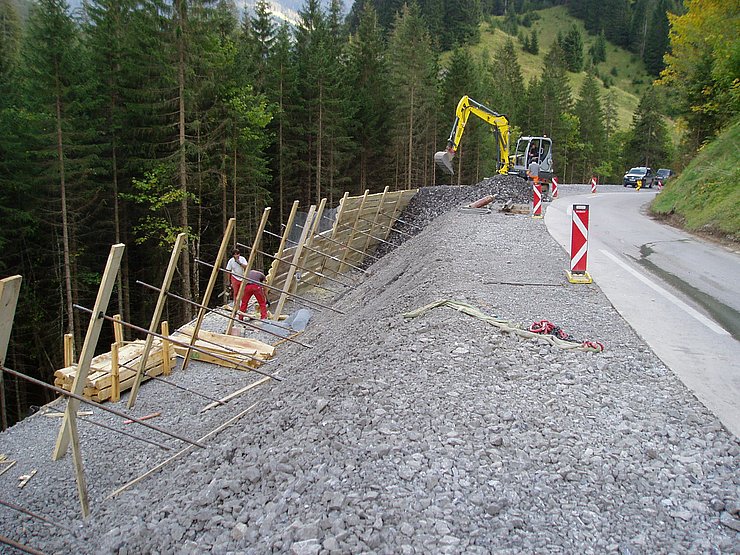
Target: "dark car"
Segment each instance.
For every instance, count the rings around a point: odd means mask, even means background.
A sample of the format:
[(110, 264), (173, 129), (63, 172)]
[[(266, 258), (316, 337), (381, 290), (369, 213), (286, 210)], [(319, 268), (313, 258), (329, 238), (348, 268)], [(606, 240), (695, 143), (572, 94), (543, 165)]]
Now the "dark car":
[(654, 171), (648, 167), (633, 167), (624, 175), (623, 182), (623, 187), (637, 187), (638, 181), (642, 181), (642, 188), (652, 188), (656, 178)]
[(664, 184), (670, 178), (674, 175), (673, 171), (669, 169), (665, 168), (660, 168), (656, 173), (656, 182), (659, 181)]

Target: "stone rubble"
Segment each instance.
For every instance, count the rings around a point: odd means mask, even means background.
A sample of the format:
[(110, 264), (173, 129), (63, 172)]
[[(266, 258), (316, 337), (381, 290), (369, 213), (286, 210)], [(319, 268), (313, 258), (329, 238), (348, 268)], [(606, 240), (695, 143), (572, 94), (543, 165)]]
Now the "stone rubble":
[[(740, 445), (620, 317), (596, 284), (571, 286), (564, 277), (569, 258), (548, 234), (543, 222), (524, 215), (463, 211), (458, 208), (486, 195), (527, 203), (530, 191), (511, 177), (496, 177), (473, 187), (425, 187), (401, 218), (421, 226), (368, 268), (371, 275), (352, 274), (358, 286), (336, 294), (333, 306), (345, 314), (317, 310), (301, 338), (314, 348), (284, 343), (268, 369), (283, 378), (253, 389), (223, 406), (199, 412), (209, 402), (156, 381), (144, 384), (134, 414), (162, 411), (156, 424), (195, 440), (250, 406), (252, 410), (231, 426), (114, 499), (106, 498), (112, 491), (174, 454), (183, 444), (141, 427), (125, 430), (171, 446), (168, 452), (79, 422), (92, 516), (81, 520), (69, 453), (61, 462), (49, 461), (60, 420), (34, 415), (0, 435), (0, 451), (19, 461), (17, 468), (0, 477), (3, 498), (69, 526), (71, 533), (0, 507), (0, 534), (49, 553), (265, 554), (328, 555), (352, 553), (407, 554), (623, 553), (740, 553)], [(526, 340), (451, 309), (439, 308), (411, 320), (402, 314), (442, 298), (467, 302), (488, 313), (526, 326), (546, 318), (577, 338), (604, 343), (603, 353), (566, 351), (537, 340)], [(222, 398), (258, 378), (235, 370), (195, 363), (172, 376), (179, 384)], [(22, 490), (15, 487), (17, 476), (35, 467), (40, 471)], [(115, 425), (116, 419), (96, 410), (95, 419)], [(212, 330), (226, 325), (208, 320)]]

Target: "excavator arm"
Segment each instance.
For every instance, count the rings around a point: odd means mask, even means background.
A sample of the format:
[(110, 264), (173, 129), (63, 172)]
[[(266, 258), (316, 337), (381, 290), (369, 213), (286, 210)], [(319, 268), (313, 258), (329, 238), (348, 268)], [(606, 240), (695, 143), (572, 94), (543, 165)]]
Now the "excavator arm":
[(457, 150), (468, 119), (471, 113), (493, 126), (499, 152), (498, 173), (507, 174), (509, 167), (509, 122), (506, 116), (497, 113), (485, 106), (470, 98), (466, 95), (461, 98), (457, 106), (455, 120), (448, 141), (446, 150), (437, 152), (434, 157), (437, 164), (442, 170), (450, 174), (454, 174), (454, 169), (452, 165), (452, 160)]

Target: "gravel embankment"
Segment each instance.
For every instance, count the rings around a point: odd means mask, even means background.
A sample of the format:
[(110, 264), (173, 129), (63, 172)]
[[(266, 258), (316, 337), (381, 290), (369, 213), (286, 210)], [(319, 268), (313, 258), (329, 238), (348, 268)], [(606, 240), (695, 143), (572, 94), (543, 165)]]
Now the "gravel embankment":
[[(368, 276), (352, 275), (358, 286), (331, 298), (325, 291), (315, 297), (345, 313), (316, 312), (301, 339), (313, 348), (284, 343), (266, 370), (284, 378), (260, 385), (225, 405), (200, 413), (209, 401), (158, 382), (143, 385), (134, 414), (163, 413), (152, 423), (196, 440), (243, 411), (248, 412), (223, 431), (113, 499), (106, 498), (112, 491), (157, 465), (185, 445), (152, 431), (123, 425), (96, 410), (93, 418), (173, 447), (169, 452), (80, 422), (80, 432), (92, 517), (81, 521), (70, 453), (60, 462), (49, 461), (60, 420), (34, 415), (0, 436), (0, 451), (19, 463), (0, 477), (3, 499), (46, 515), (71, 529), (69, 533), (0, 506), (0, 534), (48, 553), (293, 553), (298, 554), (413, 553), (740, 553), (740, 449), (737, 440), (708, 412), (619, 316), (596, 285), (569, 285), (564, 275), (569, 259), (548, 234), (543, 221), (528, 216), (464, 212), (457, 208), (487, 194), (527, 203), (530, 193), (504, 177), (470, 188), (440, 187), (423, 189), (402, 219), (425, 227), (370, 267)], [(411, 320), (401, 315), (442, 298), (466, 302), (490, 314), (526, 325), (546, 318), (579, 339), (604, 343), (603, 353), (561, 350), (540, 340), (524, 340), (457, 311), (439, 307)], [(261, 377), (195, 362), (171, 379), (213, 397), (222, 397)], [(23, 490), (16, 487), (18, 476), (39, 469)]]

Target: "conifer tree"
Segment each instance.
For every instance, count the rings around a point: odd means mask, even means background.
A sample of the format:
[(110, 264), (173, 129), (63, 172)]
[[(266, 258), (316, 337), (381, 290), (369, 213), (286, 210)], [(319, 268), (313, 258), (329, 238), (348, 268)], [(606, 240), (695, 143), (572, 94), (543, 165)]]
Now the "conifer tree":
[(421, 183), (431, 182), (433, 161), (428, 152), (434, 152), (436, 101), (436, 59), (426, 27), (416, 4), (406, 5), (396, 20), (389, 44), (390, 87), (394, 92), (391, 109), (393, 116), (391, 134), (393, 141), (392, 151), (396, 159), (396, 175), (395, 188), (400, 189), (410, 189)]
[[(82, 168), (75, 168), (73, 111), (74, 105), (74, 76), (79, 75), (74, 64), (78, 58), (78, 34), (65, 0), (42, 0), (32, 8), (29, 17), (28, 30), (23, 48), (23, 76), (25, 101), (28, 109), (38, 115), (40, 125), (36, 130), (36, 155), (39, 163), (44, 169), (40, 185), (49, 200), (58, 206), (59, 219), (53, 223), (51, 238), (61, 234), (61, 268), (66, 312), (66, 332), (74, 334), (77, 345), (81, 345), (79, 319), (73, 309), (73, 304), (77, 303), (79, 291), (74, 256), (76, 249), (73, 211), (71, 205), (69, 183), (70, 175), (77, 175)], [(43, 282), (57, 274), (54, 267), (42, 278)], [(45, 253), (47, 257), (53, 257), (54, 253)]]
[(657, 167), (667, 165), (670, 155), (668, 132), (660, 108), (659, 95), (652, 86), (644, 93), (634, 114), (630, 132), (630, 136), (625, 148), (624, 158), (633, 165)]
[(385, 47), (375, 11), (371, 4), (366, 4), (360, 17), (357, 32), (350, 38), (348, 68), (348, 82), (353, 83), (354, 110), (353, 129), (358, 142), (357, 161), (349, 170), (356, 185), (353, 192), (359, 194), (372, 185), (382, 188), (386, 185), (388, 172), (386, 167), (389, 118), (388, 68), (385, 53)]
[(646, 38), (646, 42), (643, 57), (647, 71), (654, 76), (658, 76), (664, 68), (663, 58), (669, 47), (669, 25), (666, 0), (659, 0), (654, 9), (651, 20), (650, 31)]
[(563, 50), (568, 70), (575, 73), (580, 72), (583, 68), (583, 39), (580, 31), (574, 24), (569, 31), (564, 35), (560, 45)]
[(600, 98), (598, 82), (593, 74), (589, 73), (584, 81), (579, 93), (579, 97), (574, 108), (574, 114), (579, 118), (579, 133), (583, 148), (578, 154), (579, 160), (575, 161), (580, 164), (582, 172), (582, 182), (585, 182), (587, 177), (594, 172), (594, 168), (599, 165), (604, 155), (605, 139), (604, 116)]
[[(452, 53), (451, 57), (442, 82), (441, 111), (440, 131), (445, 134), (440, 138), (445, 141), (449, 136), (449, 129), (454, 119), (457, 105), (462, 96), (466, 95), (475, 100), (485, 104), (482, 93), (480, 68), (468, 48), (456, 48)], [(481, 166), (485, 161), (483, 140), (490, 131), (488, 124), (482, 121), (476, 115), (471, 115), (466, 126), (464, 135), (455, 157), (457, 169), (454, 179), (456, 185), (478, 183), (482, 170)], [(491, 151), (491, 157), (496, 158), (495, 151)]]

